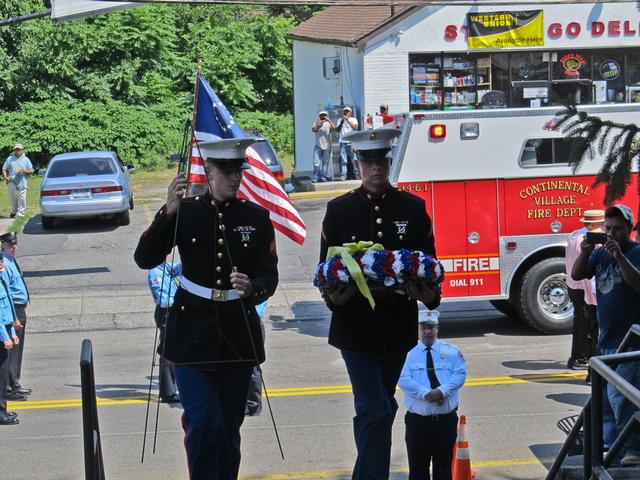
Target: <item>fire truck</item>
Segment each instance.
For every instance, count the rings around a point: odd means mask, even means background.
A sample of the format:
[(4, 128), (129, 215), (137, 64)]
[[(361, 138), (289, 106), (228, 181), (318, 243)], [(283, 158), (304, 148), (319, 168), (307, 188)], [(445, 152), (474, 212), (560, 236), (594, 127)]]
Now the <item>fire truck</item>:
[[(567, 162), (571, 142), (555, 126), (559, 107), (541, 107), (411, 113), (405, 116), (401, 135), (395, 148), (390, 180), (399, 188), (422, 197), (433, 222), (438, 257), (447, 271), (442, 295), (446, 301), (488, 300), (501, 312), (517, 316), (539, 331), (552, 334), (571, 331), (573, 307), (567, 293), (564, 255), (568, 234), (582, 226), (580, 219), (586, 209), (604, 209), (604, 186), (594, 187), (595, 177), (604, 160), (597, 155), (584, 161), (576, 173)], [(625, 104), (581, 106), (580, 110), (599, 117), (623, 123), (640, 123), (640, 104)], [(617, 201), (632, 207), (637, 214), (638, 201), (636, 172), (625, 196)]]

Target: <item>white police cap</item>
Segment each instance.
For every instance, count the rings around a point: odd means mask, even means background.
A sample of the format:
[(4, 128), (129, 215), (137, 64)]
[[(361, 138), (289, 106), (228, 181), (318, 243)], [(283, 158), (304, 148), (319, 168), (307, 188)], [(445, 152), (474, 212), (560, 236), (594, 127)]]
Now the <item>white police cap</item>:
[(436, 310), (420, 310), (419, 313), (418, 321), (420, 324), (433, 325), (438, 325), (439, 323), (438, 317), (439, 319), (440, 312)]
[(353, 149), (360, 152), (368, 150), (390, 149), (392, 146), (395, 139), (401, 134), (400, 130), (393, 128), (385, 127), (376, 129), (360, 131), (350, 133), (344, 136), (343, 140), (351, 143)]
[(201, 156), (205, 159), (218, 160), (246, 159), (246, 149), (250, 146), (258, 141), (258, 138), (248, 137), (246, 138), (235, 138), (210, 140), (198, 142), (197, 147), (200, 151)]

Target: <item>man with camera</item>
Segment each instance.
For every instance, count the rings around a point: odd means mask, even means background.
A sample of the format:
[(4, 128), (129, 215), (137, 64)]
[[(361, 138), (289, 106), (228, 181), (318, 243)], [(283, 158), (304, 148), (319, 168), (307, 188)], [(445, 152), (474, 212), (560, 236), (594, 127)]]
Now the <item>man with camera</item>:
[(330, 132), (336, 128), (335, 124), (329, 119), (328, 112), (323, 110), (319, 112), (319, 120), (314, 123), (311, 129), (315, 136), (315, 142), (313, 154), (314, 177), (313, 182), (323, 182), (329, 180), (327, 168), (331, 153), (331, 143)]
[[(597, 308), (600, 331), (598, 345), (601, 355), (614, 354), (632, 324), (640, 323), (640, 244), (631, 240), (631, 234), (634, 223), (634, 215), (630, 208), (624, 205), (619, 204), (610, 207), (605, 211), (604, 226), (605, 233), (589, 232), (581, 244), (581, 251), (573, 267), (571, 274), (575, 281), (596, 277)], [(623, 428), (637, 409), (625, 399), (623, 395), (610, 385), (607, 385), (603, 403), (604, 417), (604, 440), (606, 448), (610, 447)], [(625, 465), (640, 465), (640, 433), (635, 432), (628, 438), (625, 448), (625, 455), (621, 463)], [(640, 388), (640, 370), (634, 362), (629, 362), (618, 365), (616, 372), (637, 388)]]
[(351, 180), (360, 178), (360, 173), (354, 163), (353, 153), (351, 143), (346, 137), (353, 132), (358, 130), (359, 125), (357, 119), (353, 117), (353, 113), (351, 107), (345, 107), (343, 110), (343, 116), (336, 128), (340, 133), (339, 138), (341, 161), (341, 173), (342, 180), (346, 179)]

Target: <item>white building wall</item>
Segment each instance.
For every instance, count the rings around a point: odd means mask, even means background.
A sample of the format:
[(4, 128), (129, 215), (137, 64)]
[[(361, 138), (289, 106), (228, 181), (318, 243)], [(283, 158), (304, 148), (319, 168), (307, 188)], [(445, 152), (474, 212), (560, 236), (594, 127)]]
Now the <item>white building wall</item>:
[[(295, 172), (297, 176), (310, 174), (313, 170), (312, 155), (315, 139), (311, 127), (318, 117), (319, 111), (341, 103), (355, 107), (358, 117), (363, 103), (363, 79), (362, 56), (358, 50), (340, 46), (298, 41), (293, 41), (294, 110), (295, 156)], [(323, 57), (341, 57), (341, 71), (335, 79), (325, 79), (323, 75)]]

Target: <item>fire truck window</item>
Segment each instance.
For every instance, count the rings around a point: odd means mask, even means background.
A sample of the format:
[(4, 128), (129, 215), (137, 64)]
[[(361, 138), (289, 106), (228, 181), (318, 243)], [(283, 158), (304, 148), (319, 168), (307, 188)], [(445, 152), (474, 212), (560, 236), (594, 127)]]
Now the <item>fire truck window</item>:
[(611, 50), (595, 50), (594, 55), (593, 82), (593, 102), (597, 104), (606, 103), (620, 103), (625, 101), (624, 74), (624, 55), (622, 50), (613, 51)]
[(527, 140), (523, 149), (520, 161), (520, 165), (525, 166), (534, 166), (558, 164), (564, 164), (568, 163), (569, 154), (571, 147), (571, 142), (564, 139), (531, 139)]
[(556, 164), (567, 164), (571, 148), (571, 141), (567, 139), (553, 139), (554, 150), (553, 163)]
[(548, 80), (548, 64), (549, 56), (548, 52), (520, 52), (511, 54), (511, 71), (512, 81), (521, 81)]

